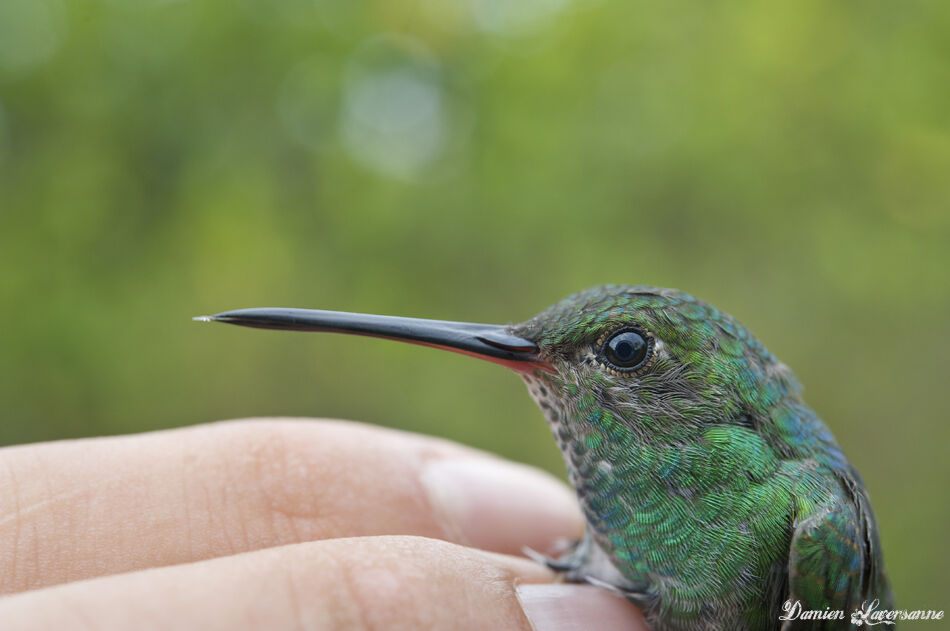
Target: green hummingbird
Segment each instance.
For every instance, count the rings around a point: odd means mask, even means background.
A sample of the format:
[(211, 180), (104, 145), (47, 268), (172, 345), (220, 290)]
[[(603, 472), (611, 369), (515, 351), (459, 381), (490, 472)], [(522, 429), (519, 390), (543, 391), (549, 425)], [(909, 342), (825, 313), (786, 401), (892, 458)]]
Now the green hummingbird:
[(865, 486), (823, 422), (804, 402), (796, 376), (734, 318), (681, 291), (641, 286), (608, 285), (591, 288), (562, 300), (524, 323), (506, 326), (300, 309), (244, 309), (198, 318), (259, 328), (348, 333), (399, 340), (458, 352), (502, 364), (518, 372), (546, 416), (563, 456), (587, 524), (584, 538), (557, 559), (542, 558), (568, 580), (596, 584), (622, 594), (640, 606), (654, 631), (809, 629), (848, 628), (852, 610), (876, 600), (882, 609), (893, 609), (893, 600), (884, 569), (876, 523)]

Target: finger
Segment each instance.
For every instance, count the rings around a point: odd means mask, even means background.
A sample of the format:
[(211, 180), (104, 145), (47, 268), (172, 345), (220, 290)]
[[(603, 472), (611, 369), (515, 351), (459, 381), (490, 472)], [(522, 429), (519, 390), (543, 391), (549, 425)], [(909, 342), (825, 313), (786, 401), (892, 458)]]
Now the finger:
[(582, 524), (572, 495), (564, 485), (544, 473), (441, 440), (354, 423), (321, 421), (263, 420), (225, 423), (135, 436), (31, 445), (0, 450), (0, 594), (91, 577), (216, 557), (290, 543), (348, 536), (404, 534), (441, 538), (506, 553), (517, 553), (524, 545), (545, 551), (557, 537), (578, 537)]
[[(405, 630), (450, 629), (497, 631), (503, 629), (530, 631), (528, 620), (516, 594), (516, 587), (552, 579), (548, 570), (524, 560), (478, 551), (430, 539), (403, 537), (372, 537), (293, 545), (207, 561), (79, 582), (0, 599), (0, 619), (9, 630), (76, 628), (79, 620), (101, 631), (135, 628), (147, 630), (194, 629), (239, 631), (296, 629), (361, 631), (370, 629)], [(637, 629), (637, 612), (630, 604), (610, 595), (587, 592), (593, 603), (612, 608), (614, 624), (621, 621), (625, 626), (585, 626), (577, 628)], [(549, 593), (545, 604), (528, 595), (540, 624), (535, 631), (554, 631), (568, 627), (551, 626), (549, 618), (537, 613), (538, 604), (558, 612), (557, 618), (571, 619), (571, 605), (586, 607), (575, 598), (559, 601)], [(591, 622), (599, 623), (602, 617), (598, 610), (587, 607)]]

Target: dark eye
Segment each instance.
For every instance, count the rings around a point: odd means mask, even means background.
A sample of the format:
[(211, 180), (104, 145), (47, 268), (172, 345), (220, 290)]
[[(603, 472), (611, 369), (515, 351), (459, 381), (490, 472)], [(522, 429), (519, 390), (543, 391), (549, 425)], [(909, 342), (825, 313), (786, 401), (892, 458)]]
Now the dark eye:
[(602, 354), (611, 367), (621, 372), (631, 372), (644, 365), (648, 359), (651, 349), (651, 340), (640, 331), (627, 329), (615, 333), (607, 339), (602, 348)]

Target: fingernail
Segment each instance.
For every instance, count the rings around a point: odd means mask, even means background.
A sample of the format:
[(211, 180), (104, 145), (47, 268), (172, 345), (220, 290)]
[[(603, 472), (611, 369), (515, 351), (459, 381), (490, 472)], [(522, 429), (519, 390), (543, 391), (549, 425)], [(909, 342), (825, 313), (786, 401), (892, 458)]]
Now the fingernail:
[(516, 592), (525, 614), (535, 631), (579, 631), (589, 629), (597, 629), (601, 631), (649, 631), (640, 610), (629, 601), (602, 588), (587, 585), (565, 584), (524, 584), (516, 587)]
[(582, 518), (573, 492), (551, 475), (527, 466), (487, 458), (462, 460), (435, 460), (427, 464), (421, 476), (434, 509), (449, 537), (461, 543), (488, 550), (518, 555), (525, 546), (541, 551), (548, 550), (559, 539), (579, 537), (582, 531)]

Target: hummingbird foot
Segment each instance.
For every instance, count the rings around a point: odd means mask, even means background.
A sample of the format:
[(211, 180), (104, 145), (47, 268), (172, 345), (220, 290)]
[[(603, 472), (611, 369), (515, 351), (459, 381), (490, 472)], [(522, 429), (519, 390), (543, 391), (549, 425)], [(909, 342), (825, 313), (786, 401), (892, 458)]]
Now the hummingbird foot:
[(592, 576), (585, 576), (583, 581), (589, 584), (609, 591), (619, 596), (630, 600), (639, 605), (643, 606), (652, 600), (649, 594), (642, 592), (629, 590)]
[(565, 582), (585, 583), (606, 589), (643, 607), (653, 602), (654, 597), (625, 578), (615, 567), (591, 535), (588, 532), (582, 540), (567, 541), (559, 547), (560, 555), (554, 558), (527, 547), (522, 549), (525, 556), (559, 573)]
[(575, 554), (576, 549), (580, 544), (582, 540), (574, 540), (564, 547), (564, 554), (557, 557), (553, 557), (546, 555), (528, 547), (523, 547), (522, 551), (525, 556), (538, 563), (545, 566), (554, 571), (565, 574), (577, 569), (581, 565), (581, 561)]

